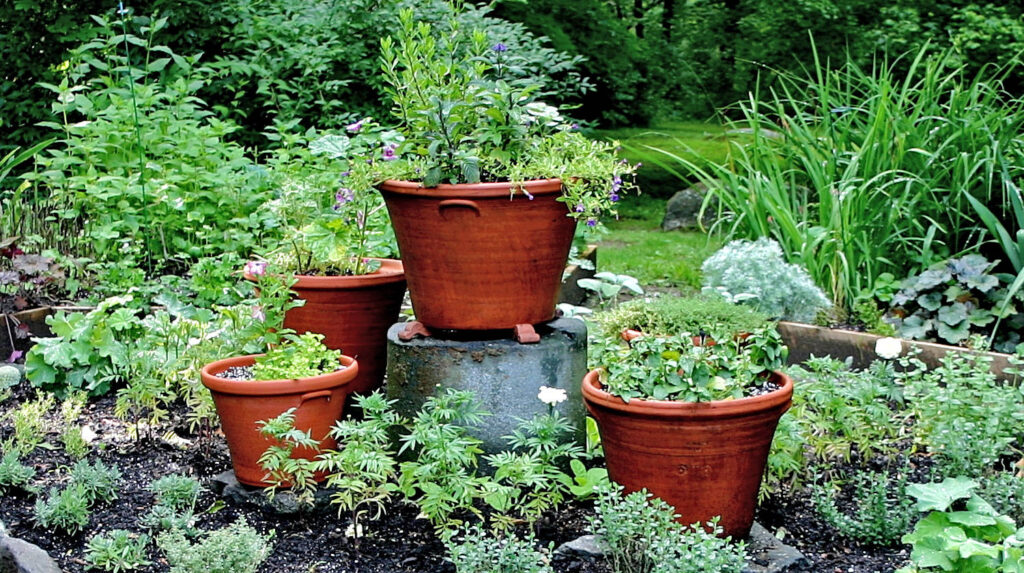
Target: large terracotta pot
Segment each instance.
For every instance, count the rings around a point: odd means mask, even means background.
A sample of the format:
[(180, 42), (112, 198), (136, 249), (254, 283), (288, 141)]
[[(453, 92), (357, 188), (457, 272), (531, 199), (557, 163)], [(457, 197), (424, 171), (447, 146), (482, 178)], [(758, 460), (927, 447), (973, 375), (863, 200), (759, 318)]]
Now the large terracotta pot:
[[(275, 441), (261, 435), (257, 422), (271, 419), (292, 408), (296, 408), (294, 426), (300, 430), (309, 430), (313, 438), (319, 440), (322, 449), (334, 448), (336, 444), (327, 434), (332, 425), (341, 418), (350, 386), (360, 370), (357, 362), (349, 356), (341, 356), (342, 370), (314, 377), (290, 380), (252, 381), (221, 378), (217, 375), (232, 367), (252, 366), (257, 354), (215, 361), (203, 367), (201, 371), (202, 383), (211, 390), (228, 445), (235, 474), (240, 483), (255, 486), (271, 485), (262, 480), (266, 473), (259, 465), (258, 459)], [(306, 448), (299, 448), (292, 455), (296, 458), (314, 459), (317, 453)]]
[(435, 188), (424, 188), (417, 182), (386, 181), (379, 186), (388, 208), (407, 275), (410, 294), (417, 320), (434, 329), (473, 330), (509, 329), (518, 324), (537, 324), (553, 319), (562, 275), (577, 225), (561, 198), (561, 180), (526, 181), (523, 185), (533, 200), (508, 183), (441, 185)]
[(297, 282), (290, 288), (306, 303), (302, 306), (290, 309), (286, 312), (283, 326), (299, 333), (312, 332), (325, 335), (324, 343), (328, 348), (340, 350), (359, 361), (359, 374), (350, 386), (352, 393), (367, 394), (381, 387), (386, 367), (387, 330), (397, 321), (406, 288), (406, 284), (402, 261), (388, 259), (378, 259), (381, 263), (380, 269), (372, 273), (356, 276), (297, 276)]
[(601, 389), (599, 370), (593, 370), (583, 380), (583, 395), (588, 409), (598, 424), (610, 479), (624, 486), (627, 493), (646, 489), (675, 508), (682, 524), (703, 523), (718, 515), (725, 534), (739, 539), (748, 535), (753, 522), (757, 496), (776, 426), (783, 413), (790, 407), (793, 389), (792, 379), (780, 372), (773, 372), (773, 379), (783, 387), (768, 394), (734, 400), (694, 403), (632, 399), (627, 403)]

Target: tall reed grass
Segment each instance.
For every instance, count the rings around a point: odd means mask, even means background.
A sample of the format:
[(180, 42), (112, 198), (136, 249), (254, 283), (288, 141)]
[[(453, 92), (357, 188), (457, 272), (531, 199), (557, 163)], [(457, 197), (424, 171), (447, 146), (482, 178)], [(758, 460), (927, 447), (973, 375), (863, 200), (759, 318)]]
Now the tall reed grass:
[(886, 271), (900, 277), (942, 258), (978, 249), (984, 230), (967, 198), (972, 197), (1001, 216), (1024, 166), (1024, 118), (1020, 101), (1000, 89), (1005, 70), (986, 69), (971, 77), (964, 76), (949, 55), (930, 57), (925, 50), (893, 60), (880, 59), (865, 69), (849, 61), (833, 70), (815, 56), (814, 67), (802, 75), (786, 74), (764, 98), (756, 94), (737, 105), (743, 117), (729, 126), (752, 133), (749, 143), (734, 144), (727, 162), (702, 166), (670, 152), (663, 152), (676, 174), (687, 179), (698, 178), (710, 189), (706, 208), (713, 195), (721, 199), (716, 229), (736, 237), (772, 237), (781, 244), (790, 261), (804, 265), (839, 307), (851, 308), (858, 296), (870, 294), (875, 277)]

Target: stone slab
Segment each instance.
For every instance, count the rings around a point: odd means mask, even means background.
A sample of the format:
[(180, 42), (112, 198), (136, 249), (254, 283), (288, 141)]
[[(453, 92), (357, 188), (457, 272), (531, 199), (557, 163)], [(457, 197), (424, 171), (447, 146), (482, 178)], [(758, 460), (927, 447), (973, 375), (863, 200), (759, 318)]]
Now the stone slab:
[(568, 399), (557, 406), (557, 410), (569, 419), (577, 431), (576, 436), (582, 444), (585, 434), (585, 409), (582, 398), (581, 381), (587, 370), (587, 333), (585, 324), (578, 319), (560, 318), (536, 327), (542, 339), (536, 344), (520, 344), (508, 337), (489, 340), (457, 340), (432, 337), (401, 341), (398, 336), (405, 323), (394, 324), (388, 333), (388, 366), (386, 388), (389, 399), (397, 400), (396, 411), (407, 417), (413, 417), (429, 397), (446, 388), (474, 391), (481, 408), (490, 413), (482, 426), (472, 429), (472, 434), (482, 440), (484, 452), (495, 453), (509, 449), (503, 437), (510, 434), (521, 421), (547, 412), (547, 406), (537, 398), (541, 386), (564, 389)]
[(282, 516), (290, 516), (305, 512), (321, 513), (336, 510), (331, 508), (330, 499), (331, 491), (321, 488), (317, 490), (312, 507), (308, 507), (300, 505), (295, 495), (285, 488), (279, 489), (272, 498), (261, 488), (244, 485), (237, 481), (233, 471), (229, 470), (218, 475), (211, 480), (210, 485), (211, 490), (232, 505), (257, 508), (268, 514)]

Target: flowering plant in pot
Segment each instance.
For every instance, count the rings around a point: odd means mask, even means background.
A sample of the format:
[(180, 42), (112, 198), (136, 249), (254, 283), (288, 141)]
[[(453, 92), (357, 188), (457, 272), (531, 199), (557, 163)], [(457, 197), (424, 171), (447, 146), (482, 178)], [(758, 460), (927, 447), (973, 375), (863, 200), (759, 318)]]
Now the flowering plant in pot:
[(742, 340), (711, 328), (715, 345), (694, 345), (691, 332), (670, 336), (641, 335), (629, 341), (606, 345), (600, 356), (602, 366), (588, 373), (583, 382), (583, 394), (587, 407), (599, 426), (610, 478), (624, 486), (627, 492), (647, 490), (674, 506), (683, 524), (704, 523), (718, 516), (725, 536), (746, 537), (752, 524), (758, 491), (777, 422), (791, 404), (793, 386), (791, 378), (779, 371), (788, 353), (774, 327), (759, 327)]
[(365, 394), (381, 386), (385, 369), (387, 328), (397, 320), (406, 286), (402, 263), (390, 257), (397, 251), (387, 212), (378, 193), (350, 177), (352, 165), (382, 154), (402, 138), (396, 132), (383, 128), (368, 118), (348, 126), (345, 133), (324, 135), (310, 143), (305, 162), (292, 160), (280, 163), (292, 169), (301, 164), (295, 173), (285, 172), (281, 182), (281, 195), (271, 206), (286, 226), (283, 240), (259, 260), (246, 263), (245, 276), (259, 283), (267, 274), (295, 276), (291, 289), (304, 303), (287, 311), (283, 327), (300, 332), (310, 331), (324, 334), (327, 347), (343, 350), (360, 361), (360, 374), (352, 386), (354, 392)]
[(403, 11), (394, 36), (382, 39), (382, 70), (402, 139), (393, 146), (386, 160), (353, 165), (352, 176), (378, 185), (389, 211), (407, 273), (416, 318), (431, 328), (478, 330), (502, 329), (545, 322), (553, 317), (559, 284), (578, 219), (593, 227), (603, 215), (613, 214), (619, 197), (635, 187), (633, 177), (636, 167), (616, 157), (614, 143), (590, 141), (554, 107), (543, 103), (539, 87), (514, 77), (510, 70), (511, 55), (505, 43), (491, 43), (484, 31), (463, 29), (454, 14), (445, 23), (433, 25), (415, 21), (412, 11)]
[[(324, 448), (335, 447), (328, 430), (342, 417), (344, 406), (359, 369), (355, 360), (323, 345), (323, 335), (308, 333), (299, 335), (288, 333), (283, 335), (284, 342), (270, 349), (266, 354), (243, 356), (214, 361), (201, 369), (201, 381), (211, 391), (228, 445), (236, 477), (242, 484), (266, 487), (265, 474), (259, 463), (260, 457), (275, 441), (260, 432), (258, 423), (292, 410), (295, 428), (306, 432)], [(292, 455), (311, 458), (317, 454), (315, 450), (298, 449)]]

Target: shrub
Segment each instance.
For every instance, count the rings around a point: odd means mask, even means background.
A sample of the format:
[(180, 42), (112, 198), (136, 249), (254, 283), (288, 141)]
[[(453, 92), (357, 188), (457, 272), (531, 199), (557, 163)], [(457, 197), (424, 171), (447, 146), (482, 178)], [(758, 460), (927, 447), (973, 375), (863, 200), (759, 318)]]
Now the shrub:
[(745, 240), (731, 241), (704, 262), (702, 269), (705, 279), (705, 289), (719, 292), (727, 298), (749, 305), (772, 318), (805, 322), (812, 322), (817, 312), (830, 306), (829, 301), (804, 269), (797, 265), (786, 263), (778, 243), (771, 239), (761, 238), (753, 242)]
[(591, 526), (592, 532), (601, 537), (605, 545), (607, 557), (614, 573), (701, 573), (712, 571), (719, 573), (739, 573), (745, 565), (745, 547), (742, 542), (734, 543), (715, 536), (722, 531), (714, 522), (708, 524), (711, 529), (709, 534), (699, 523), (687, 528), (677, 523), (672, 508), (662, 500), (652, 497), (645, 490), (622, 496), (620, 491), (610, 490), (599, 496)]
[(88, 569), (99, 569), (115, 573), (135, 570), (150, 564), (146, 557), (146, 550), (150, 540), (148, 534), (136, 535), (126, 530), (116, 529), (103, 534), (96, 535), (89, 539), (86, 546), (85, 553)]
[(182, 531), (174, 530), (160, 535), (157, 539), (158, 546), (164, 551), (172, 573), (255, 573), (261, 564), (269, 555), (272, 548), (271, 542), (275, 534), (273, 530), (264, 536), (248, 525), (244, 518), (226, 527), (204, 533), (201, 540), (194, 543), (190, 542)]

